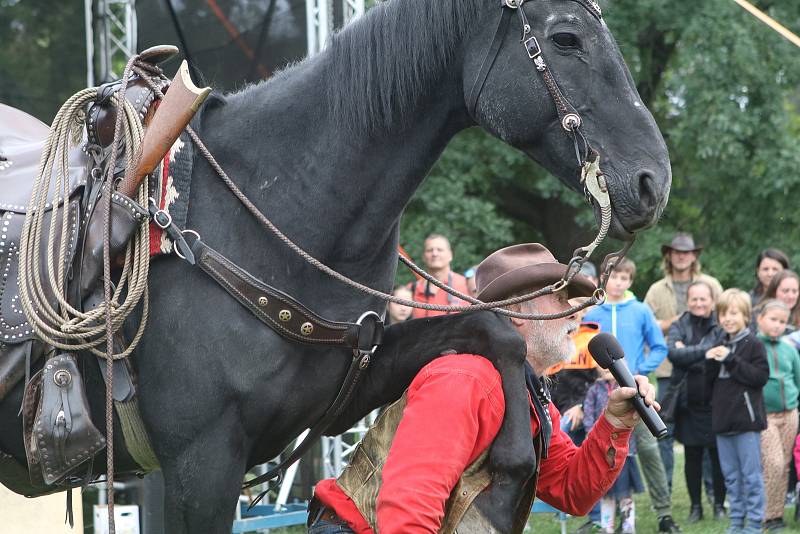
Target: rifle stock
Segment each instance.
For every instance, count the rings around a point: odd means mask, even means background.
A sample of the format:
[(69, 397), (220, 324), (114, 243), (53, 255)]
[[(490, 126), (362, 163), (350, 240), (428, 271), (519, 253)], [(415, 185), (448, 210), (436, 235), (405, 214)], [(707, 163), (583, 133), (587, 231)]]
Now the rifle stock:
[(201, 88), (196, 87), (189, 76), (188, 63), (184, 60), (165, 94), (144, 134), (135, 160), (135, 165), (129, 166), (118, 188), (119, 192), (129, 197), (133, 197), (140, 183), (145, 176), (154, 170), (178, 138), (181, 132), (188, 124), (210, 92), (211, 87)]

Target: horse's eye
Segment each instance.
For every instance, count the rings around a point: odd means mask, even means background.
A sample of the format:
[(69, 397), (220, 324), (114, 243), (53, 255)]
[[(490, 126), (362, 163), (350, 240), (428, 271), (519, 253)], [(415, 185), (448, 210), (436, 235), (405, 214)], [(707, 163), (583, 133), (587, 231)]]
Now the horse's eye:
[(577, 36), (571, 33), (560, 32), (553, 35), (552, 39), (558, 46), (566, 48), (578, 48), (579, 42)]

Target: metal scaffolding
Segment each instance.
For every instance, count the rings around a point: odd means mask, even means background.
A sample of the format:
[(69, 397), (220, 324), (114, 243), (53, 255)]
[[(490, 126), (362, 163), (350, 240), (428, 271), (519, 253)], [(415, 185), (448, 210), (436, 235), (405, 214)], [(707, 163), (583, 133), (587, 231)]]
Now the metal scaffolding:
[[(135, 0), (84, 0), (87, 60), (87, 86), (92, 87), (97, 83), (101, 83), (119, 78), (127, 61), (137, 50), (137, 23), (135, 7)], [(95, 34), (97, 34), (97, 48), (95, 48)]]
[[(324, 47), (335, 26), (335, 7), (334, 0), (306, 0), (307, 26), (307, 43), (308, 55), (312, 56), (320, 52)], [(341, 25), (342, 27), (365, 13), (365, 0), (341, 0)]]

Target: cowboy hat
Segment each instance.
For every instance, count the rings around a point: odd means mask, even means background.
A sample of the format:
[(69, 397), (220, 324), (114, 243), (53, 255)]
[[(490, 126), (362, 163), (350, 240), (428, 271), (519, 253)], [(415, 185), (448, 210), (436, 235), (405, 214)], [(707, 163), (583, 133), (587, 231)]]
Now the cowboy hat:
[[(496, 251), (479, 264), (476, 275), (477, 298), (485, 302), (507, 298), (515, 294), (534, 291), (560, 280), (566, 272), (567, 266), (558, 262), (547, 248), (537, 242), (510, 246)], [(567, 287), (569, 298), (591, 296), (596, 287), (587, 277), (578, 273)]]
[(700, 246), (696, 246), (691, 234), (687, 233), (677, 233), (670, 243), (662, 245), (661, 250), (662, 255), (666, 255), (668, 251), (673, 250), (681, 252), (693, 252), (700, 253), (704, 247)]

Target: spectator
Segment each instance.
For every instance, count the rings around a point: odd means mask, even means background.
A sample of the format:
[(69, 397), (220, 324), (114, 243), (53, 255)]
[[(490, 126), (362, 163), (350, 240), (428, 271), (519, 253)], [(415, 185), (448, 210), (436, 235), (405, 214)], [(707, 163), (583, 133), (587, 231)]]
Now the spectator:
[[(386, 324), (389, 325), (406, 321), (411, 317), (412, 311), (412, 307), (392, 302), (387, 303), (387, 315)], [(409, 300), (412, 300), (412, 294), (410, 289), (406, 286), (397, 286), (393, 291), (392, 295), (398, 297)]]
[[(632, 373), (646, 375), (655, 370), (668, 354), (663, 335), (651, 309), (633, 297), (626, 297), (626, 292), (632, 284), (635, 276), (636, 268), (634, 262), (626, 258), (616, 265), (610, 275), (606, 286), (607, 296), (606, 303), (593, 309), (585, 316), (585, 321), (598, 322), (602, 331), (611, 333), (618, 339), (624, 350), (626, 363)], [(633, 429), (636, 446), (643, 473), (646, 480), (652, 503), (659, 519), (659, 532), (681, 532), (672, 517), (672, 503), (664, 467), (659, 450), (658, 443), (642, 422)], [(645, 347), (649, 348), (650, 354), (645, 358)]]
[[(692, 281), (704, 281), (711, 287), (715, 302), (723, 288), (716, 279), (701, 272), (699, 256), (703, 248), (695, 245), (692, 235), (687, 233), (677, 233), (669, 244), (661, 245), (663, 278), (655, 283), (647, 290), (644, 300), (654, 313), (662, 332), (666, 335), (671, 324), (686, 311), (688, 286)], [(668, 424), (669, 435), (658, 442), (669, 486), (671, 489), (674, 461), (673, 451), (674, 439), (672, 435), (673, 424)], [(662, 400), (669, 384), (672, 373), (672, 363), (666, 358), (655, 372), (657, 382), (659, 401)]]
[(670, 388), (677, 388), (677, 397), (674, 415), (675, 425), (675, 438), (684, 445), (685, 457), (684, 472), (691, 505), (688, 523), (694, 523), (703, 519), (702, 498), (703, 455), (707, 450), (711, 460), (715, 520), (724, 517), (725, 485), (718, 457), (715, 437), (711, 430), (711, 392), (705, 383), (705, 352), (717, 344), (722, 334), (716, 319), (712, 289), (706, 282), (696, 281), (689, 285), (686, 311), (670, 327), (668, 334), (669, 358), (674, 366)]
[[(641, 493), (644, 489), (635, 456), (636, 452), (635, 442), (629, 438), (630, 447), (623, 466), (614, 484), (600, 501), (601, 512), (600, 517), (601, 531), (605, 534), (612, 534), (619, 532), (626, 534), (635, 534), (635, 505), (632, 494)], [(610, 371), (606, 369), (599, 369), (600, 377), (588, 390), (585, 400), (585, 415), (583, 422), (585, 432), (589, 432), (605, 410), (610, 393), (619, 387)], [(619, 529), (615, 529), (615, 519), (617, 507), (620, 512), (620, 524)]]
[(777, 299), (783, 302), (790, 309), (790, 315), (784, 335), (787, 335), (795, 331), (800, 325), (800, 316), (798, 302), (800, 294), (800, 277), (793, 271), (786, 269), (777, 273), (772, 279), (767, 287), (762, 300)]
[(721, 468), (724, 475), (730, 508), (730, 526), (728, 532), (744, 534), (760, 534), (764, 515), (765, 499), (761, 460), (760, 434), (767, 426), (762, 390), (769, 377), (769, 366), (764, 345), (747, 327), (752, 312), (749, 295), (738, 289), (728, 289), (720, 296), (717, 307), (719, 322), (725, 332), (724, 341), (706, 352), (706, 380), (712, 391), (712, 430), (715, 434)]
[(774, 276), (779, 272), (790, 267), (790, 262), (788, 256), (783, 252), (777, 249), (771, 248), (767, 248), (758, 255), (755, 266), (755, 274), (756, 282), (754, 287), (750, 293), (752, 303), (756, 304), (762, 300), (767, 287)]
[[(439, 281), (465, 294), (469, 293), (465, 277), (452, 271), (450, 266), (453, 258), (452, 250), (449, 241), (445, 236), (438, 234), (432, 234), (424, 241), (423, 261), (428, 272)], [(418, 280), (409, 285), (412, 292), (414, 301), (431, 304), (446, 305), (467, 305), (468, 303), (424, 280)], [(415, 308), (412, 313), (413, 318), (431, 317), (445, 314), (449, 312), (437, 311)]]
[(785, 526), (783, 521), (784, 507), (788, 483), (788, 473), (794, 441), (798, 427), (798, 392), (800, 388), (800, 357), (795, 349), (786, 342), (781, 340), (789, 315), (789, 308), (781, 301), (772, 298), (761, 305), (758, 315), (759, 339), (765, 344), (769, 366), (769, 379), (763, 390), (764, 402), (767, 414), (767, 428), (761, 435), (761, 447), (764, 482), (766, 495), (765, 528), (769, 531), (782, 530)]

